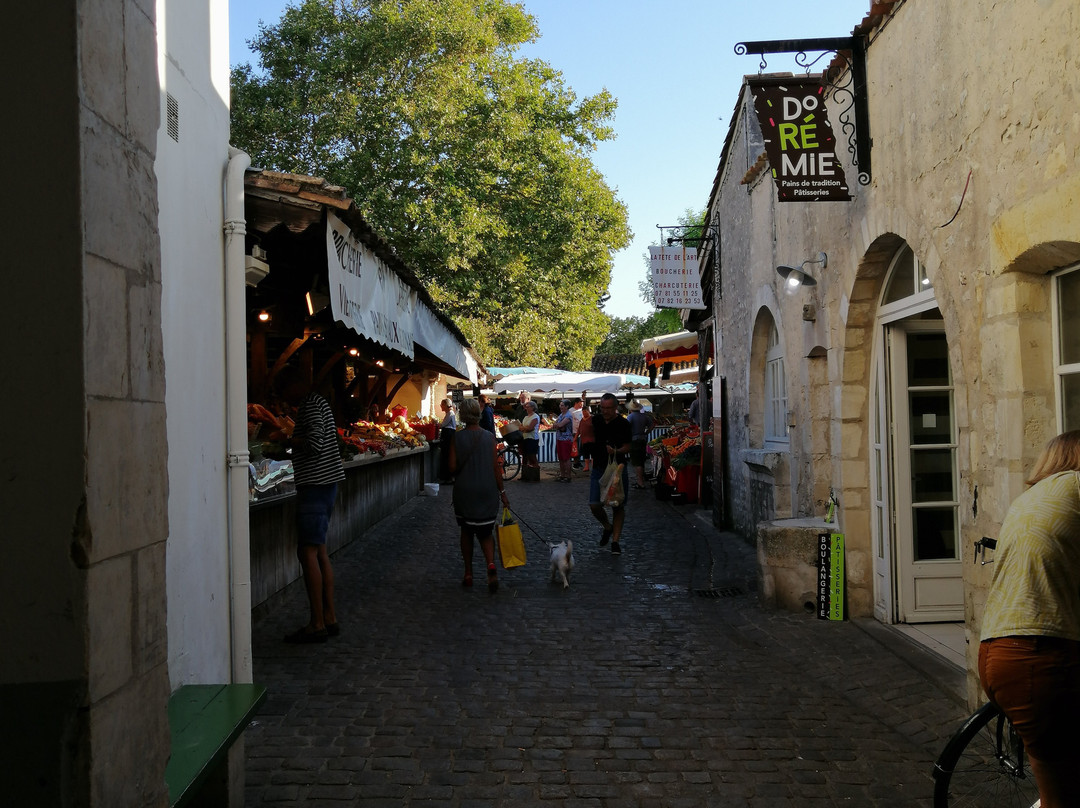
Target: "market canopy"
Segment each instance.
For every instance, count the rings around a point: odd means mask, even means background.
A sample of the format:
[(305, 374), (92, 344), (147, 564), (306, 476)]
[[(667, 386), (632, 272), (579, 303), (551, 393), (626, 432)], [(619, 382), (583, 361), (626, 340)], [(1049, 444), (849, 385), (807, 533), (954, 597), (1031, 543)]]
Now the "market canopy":
[(494, 367), (488, 366), (487, 369), (489, 376), (494, 379), (499, 379), (506, 376), (510, 376), (526, 374), (534, 375), (537, 374), (549, 374), (560, 373), (559, 369), (545, 368), (540, 368), (528, 366), (510, 367)]
[(345, 348), (365, 348), (369, 359), (407, 373), (426, 369), (478, 383), (482, 364), (456, 324), (438, 308), (425, 287), (361, 215), (342, 187), (330, 185), (321, 178), (255, 169), (245, 175), (245, 210), (248, 242), (259, 248), (260, 259), (248, 256), (248, 306), (255, 311), (264, 311), (272, 328), (287, 338), (319, 336), (329, 353)]
[(647, 364), (653, 366), (669, 362), (698, 362), (699, 356), (699, 347), (698, 332), (680, 331), (643, 340), (641, 344), (641, 351), (646, 357)]
[(649, 378), (645, 376), (625, 374), (560, 371), (546, 374), (533, 373), (508, 375), (496, 381), (491, 387), (496, 394), (523, 391), (533, 393), (563, 392), (568, 393), (617, 393), (632, 389), (649, 388)]

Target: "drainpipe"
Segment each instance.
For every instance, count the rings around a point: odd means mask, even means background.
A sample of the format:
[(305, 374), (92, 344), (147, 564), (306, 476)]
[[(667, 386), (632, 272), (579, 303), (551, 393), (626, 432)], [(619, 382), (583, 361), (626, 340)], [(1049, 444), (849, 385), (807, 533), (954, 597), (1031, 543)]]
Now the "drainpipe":
[(249, 500), (248, 478), (250, 457), (248, 449), (246, 408), (247, 402), (246, 317), (245, 285), (246, 223), (244, 216), (244, 175), (251, 158), (244, 152), (230, 146), (225, 189), (225, 278), (226, 408), (228, 540), (230, 574), (231, 674), (233, 683), (252, 683)]

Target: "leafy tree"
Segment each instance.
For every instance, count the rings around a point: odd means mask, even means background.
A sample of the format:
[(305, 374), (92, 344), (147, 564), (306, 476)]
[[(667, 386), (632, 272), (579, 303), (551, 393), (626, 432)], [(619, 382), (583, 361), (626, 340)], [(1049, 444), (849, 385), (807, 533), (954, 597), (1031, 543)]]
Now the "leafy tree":
[(658, 309), (645, 317), (611, 318), (611, 327), (607, 337), (597, 350), (597, 354), (609, 354), (640, 353), (640, 346), (642, 341), (649, 338), (680, 331), (683, 327), (677, 310), (669, 309)]
[(609, 327), (600, 304), (611, 279), (611, 254), (630, 242), (626, 209), (590, 161), (597, 143), (615, 137), (610, 125), (617, 102), (606, 90), (580, 100), (563, 82), (560, 73), (544, 61), (516, 57), (517, 47), (540, 36), (534, 20), (521, 6), (506, 0), (304, 0), (271, 26), (263, 26), (253, 42), (262, 70), (244, 64), (232, 72), (232, 140), (264, 168), (321, 176), (346, 188), (367, 220), (417, 273), (441, 308), (452, 316), (488, 363), (584, 368)]

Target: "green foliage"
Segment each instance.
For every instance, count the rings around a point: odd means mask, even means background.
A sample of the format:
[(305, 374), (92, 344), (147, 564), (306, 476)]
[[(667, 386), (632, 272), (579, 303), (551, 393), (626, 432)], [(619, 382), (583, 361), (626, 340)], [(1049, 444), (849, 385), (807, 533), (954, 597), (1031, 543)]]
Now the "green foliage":
[(611, 124), (617, 101), (605, 91), (580, 100), (546, 61), (516, 58), (517, 47), (540, 36), (533, 18), (519, 5), (504, 0), (308, 0), (287, 9), (278, 24), (261, 28), (253, 43), (262, 71), (241, 65), (232, 73), (232, 139), (258, 166), (322, 177), (347, 189), (364, 216), (426, 284), (434, 299), (456, 321), (487, 363), (584, 368), (607, 330), (608, 318), (598, 304), (611, 279), (611, 253), (630, 243), (626, 209), (590, 161), (596, 143), (614, 138)]
[(609, 354), (640, 353), (641, 342), (646, 339), (683, 330), (683, 326), (677, 310), (671, 309), (660, 309), (645, 317), (611, 318), (611, 326), (607, 337), (597, 350), (597, 354)]

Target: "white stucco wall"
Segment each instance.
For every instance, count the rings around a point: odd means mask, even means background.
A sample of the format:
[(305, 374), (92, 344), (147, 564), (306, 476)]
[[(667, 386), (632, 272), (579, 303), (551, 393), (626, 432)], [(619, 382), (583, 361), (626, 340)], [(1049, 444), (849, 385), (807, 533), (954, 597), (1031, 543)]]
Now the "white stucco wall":
[[(155, 168), (159, 184), (159, 220), (162, 260), (162, 319), (166, 380), (170, 532), (167, 547), (169, 670), (172, 687), (187, 683), (230, 681), (229, 626), (230, 605), (227, 518), (225, 403), (223, 182), (228, 156), (228, 0), (194, 3), (157, 0), (161, 122)], [(176, 100), (179, 111), (179, 141), (170, 138), (167, 123), (166, 93)]]

